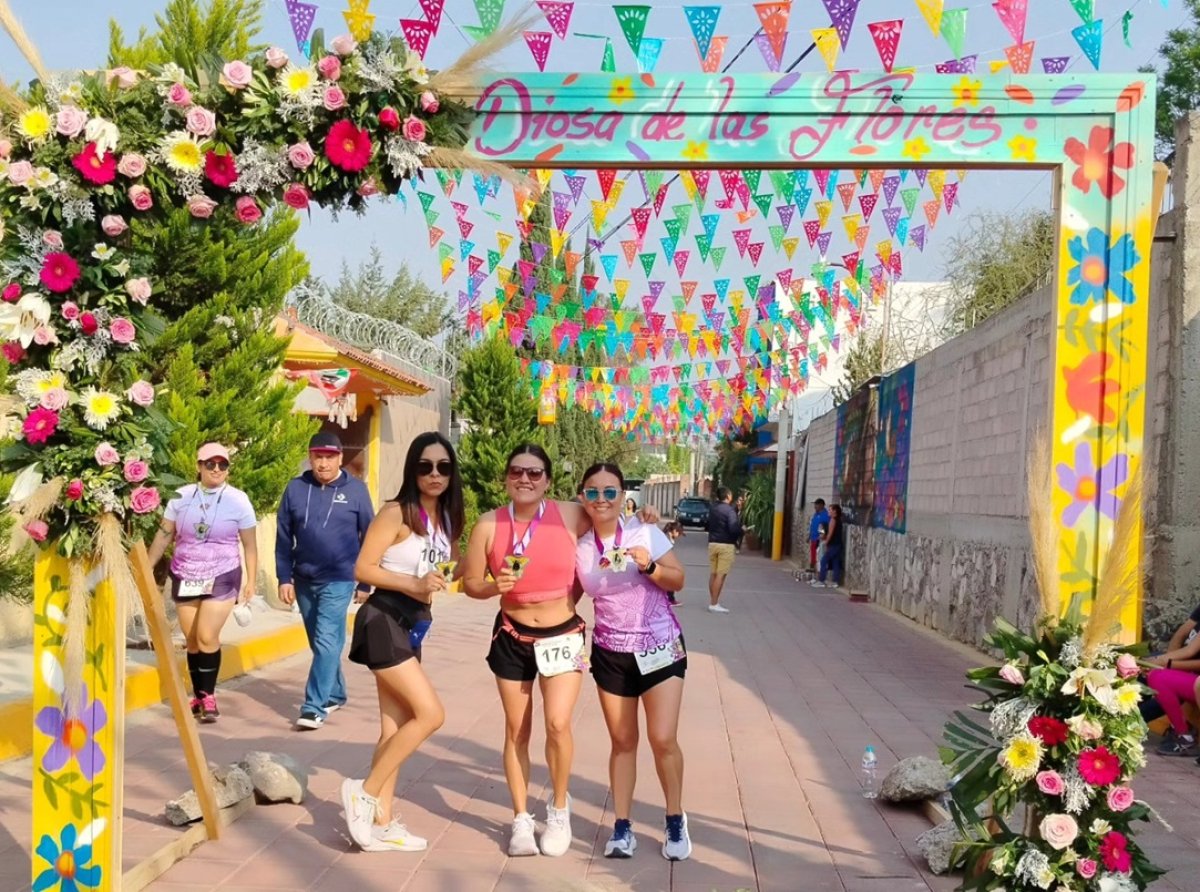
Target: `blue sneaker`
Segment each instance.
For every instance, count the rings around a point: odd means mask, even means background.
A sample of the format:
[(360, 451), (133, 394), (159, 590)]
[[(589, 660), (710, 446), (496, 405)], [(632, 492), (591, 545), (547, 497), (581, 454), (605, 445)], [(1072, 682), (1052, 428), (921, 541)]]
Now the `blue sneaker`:
[(666, 837), (663, 844), (662, 851), (663, 857), (671, 861), (679, 861), (688, 859), (692, 852), (692, 846), (689, 835), (686, 814), (666, 815)]
[(631, 829), (631, 822), (626, 819), (620, 819), (615, 822), (613, 833), (610, 839), (606, 844), (604, 854), (605, 858), (631, 858), (636, 850), (637, 845), (636, 838)]

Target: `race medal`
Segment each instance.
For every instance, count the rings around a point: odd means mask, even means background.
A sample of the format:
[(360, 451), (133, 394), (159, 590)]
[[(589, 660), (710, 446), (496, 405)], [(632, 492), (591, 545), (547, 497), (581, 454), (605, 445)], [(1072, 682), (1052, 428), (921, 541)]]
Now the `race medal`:
[(449, 580), (453, 575), (457, 566), (457, 561), (451, 560), (438, 561), (435, 565), (437, 570), (445, 579)]
[(512, 572), (517, 579), (521, 579), (525, 567), (529, 560), (529, 558), (523, 555), (509, 555), (505, 557), (505, 564)]

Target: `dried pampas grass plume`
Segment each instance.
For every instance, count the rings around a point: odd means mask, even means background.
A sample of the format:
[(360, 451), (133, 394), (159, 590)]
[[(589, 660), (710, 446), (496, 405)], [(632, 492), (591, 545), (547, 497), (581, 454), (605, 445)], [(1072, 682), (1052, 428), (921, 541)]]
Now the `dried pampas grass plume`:
[(0, 25), (7, 33), (43, 83), (47, 82), (49, 78), (48, 72), (43, 63), (38, 50), (13, 12), (8, 0), (0, 0)]
[(57, 504), (66, 482), (65, 478), (60, 476), (41, 484), (30, 496), (9, 506), (15, 520), (6, 547), (8, 555), (15, 554), (32, 540), (24, 527), (32, 521), (42, 519), (47, 512)]
[(440, 168), (470, 170), (486, 177), (498, 176), (504, 181), (519, 189), (531, 187), (532, 183), (530, 177), (507, 165), (486, 159), (462, 149), (456, 149), (444, 147), (435, 147), (425, 159), (426, 166)]
[(84, 666), (87, 654), (87, 638), (90, 621), (92, 596), (88, 589), (86, 572), (81, 560), (73, 558), (68, 561), (68, 600), (66, 606), (66, 625), (63, 638), (64, 712), (68, 715), (76, 716), (83, 705), (80, 701), (82, 690)]
[(15, 116), (23, 112), (28, 108), (28, 104), (19, 95), (14, 88), (9, 85), (0, 79), (0, 110)]
[(1056, 625), (1062, 613), (1062, 602), (1057, 568), (1059, 533), (1049, 495), (1054, 491), (1051, 448), (1049, 439), (1044, 435), (1036, 437), (1029, 457), (1027, 473), (1030, 535), (1033, 567), (1037, 583), (1040, 602), (1039, 622), (1051, 627)]
[(125, 600), (126, 606), (125, 617), (144, 616), (144, 609), (124, 544), (120, 522), (113, 513), (105, 513), (99, 520), (96, 534), (95, 551), (106, 578), (113, 587), (116, 598)]
[(1119, 631), (1122, 611), (1129, 601), (1140, 596), (1142, 581), (1142, 569), (1140, 532), (1143, 515), (1143, 480), (1140, 463), (1130, 467), (1130, 478), (1113, 527), (1112, 539), (1102, 565), (1095, 595), (1082, 637), (1085, 653), (1092, 652), (1114, 637), (1114, 632)]
[(468, 49), (451, 65), (431, 76), (427, 88), (439, 94), (472, 104), (480, 95), (481, 75), (489, 70), (492, 58), (522, 38), (524, 32), (543, 19), (542, 13), (533, 6), (527, 6), (514, 18)]

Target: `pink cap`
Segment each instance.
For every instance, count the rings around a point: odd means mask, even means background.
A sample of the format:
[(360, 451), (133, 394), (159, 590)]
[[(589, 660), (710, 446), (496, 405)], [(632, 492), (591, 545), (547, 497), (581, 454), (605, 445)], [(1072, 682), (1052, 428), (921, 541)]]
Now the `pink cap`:
[(197, 458), (198, 461), (205, 461), (217, 458), (222, 458), (229, 462), (229, 453), (226, 447), (219, 443), (215, 442), (209, 442), (200, 447)]

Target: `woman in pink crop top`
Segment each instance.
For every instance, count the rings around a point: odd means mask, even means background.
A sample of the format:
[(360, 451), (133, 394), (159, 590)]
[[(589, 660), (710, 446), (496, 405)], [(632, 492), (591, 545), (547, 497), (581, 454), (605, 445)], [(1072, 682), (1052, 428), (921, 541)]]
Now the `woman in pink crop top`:
[(576, 613), (572, 596), (575, 578), (575, 547), (578, 536), (590, 529), (590, 521), (579, 504), (546, 500), (552, 469), (550, 458), (540, 446), (528, 444), (516, 448), (508, 458), (506, 486), (510, 504), (482, 516), (471, 533), (463, 569), (463, 585), (468, 596), (480, 599), (501, 598), (487, 661), (496, 678), (505, 714), (504, 767), (515, 813), (508, 851), (511, 856), (538, 854), (533, 816), (527, 810), (533, 681), (540, 676), (546, 732), (546, 755), (553, 787), (553, 801), (548, 803), (545, 830), (539, 843), (543, 855), (562, 856), (571, 843), (569, 781), (573, 752), (572, 713), (580, 692), (584, 662), (584, 623)]

